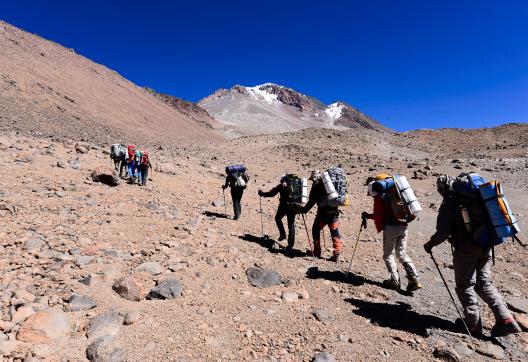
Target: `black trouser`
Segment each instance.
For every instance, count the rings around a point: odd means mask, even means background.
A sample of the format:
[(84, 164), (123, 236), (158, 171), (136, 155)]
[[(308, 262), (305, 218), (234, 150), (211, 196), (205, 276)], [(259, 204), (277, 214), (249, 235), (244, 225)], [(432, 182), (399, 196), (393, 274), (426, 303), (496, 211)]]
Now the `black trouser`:
[(234, 215), (235, 219), (239, 218), (241, 214), (241, 201), (244, 190), (244, 188), (236, 187), (232, 187), (231, 190), (232, 201), (233, 203)]
[(148, 178), (148, 173), (149, 169), (148, 165), (140, 165), (140, 168), (142, 180), (140, 180), (140, 181), (143, 186), (146, 186)]
[(290, 209), (287, 205), (283, 204), (279, 204), (279, 206), (276, 213), (275, 220), (277, 226), (280, 234), (280, 236), (286, 236), (285, 229), (282, 220), (285, 216), (287, 217), (288, 227), (288, 247), (293, 248), (295, 241), (295, 221), (296, 213)]

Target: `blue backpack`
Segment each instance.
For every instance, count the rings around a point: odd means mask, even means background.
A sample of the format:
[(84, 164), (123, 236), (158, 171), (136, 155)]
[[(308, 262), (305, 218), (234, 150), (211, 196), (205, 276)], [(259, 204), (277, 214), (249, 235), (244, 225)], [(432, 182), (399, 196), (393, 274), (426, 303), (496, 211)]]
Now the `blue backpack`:
[(474, 242), (479, 245), (485, 247), (491, 247), (503, 243), (509, 237), (514, 238), (519, 231), (516, 218), (513, 214), (505, 197), (502, 187), (499, 182), (495, 181), (487, 182), (481, 175), (474, 173), (464, 173), (459, 175), (452, 185), (452, 189), (458, 200), (463, 221), (464, 221), (466, 231), (470, 234)]

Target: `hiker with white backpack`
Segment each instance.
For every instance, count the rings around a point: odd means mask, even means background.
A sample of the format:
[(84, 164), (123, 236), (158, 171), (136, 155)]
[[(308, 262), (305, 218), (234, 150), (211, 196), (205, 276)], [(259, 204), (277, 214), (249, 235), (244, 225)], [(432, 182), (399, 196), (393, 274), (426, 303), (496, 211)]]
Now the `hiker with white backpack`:
[(127, 150), (126, 145), (118, 144), (111, 145), (110, 157), (114, 163), (115, 175), (116, 177), (123, 178), (126, 172), (127, 168)]
[(383, 231), (383, 257), (390, 277), (382, 282), (388, 288), (398, 290), (402, 287), (396, 261), (396, 257), (403, 266), (408, 278), (407, 291), (411, 292), (422, 288), (416, 267), (407, 252), (408, 224), (415, 218), (417, 213), (421, 208), (405, 177), (398, 175), (393, 176), (382, 174), (375, 177), (369, 177), (366, 183), (368, 187), (368, 195), (374, 198), (374, 206), (373, 213), (362, 212), (362, 220), (372, 219), (378, 232)]
[(310, 192), (307, 204), (300, 210), (304, 214), (308, 213), (316, 203), (318, 207), (316, 216), (313, 223), (312, 232), (313, 241), (314, 245), (313, 254), (316, 258), (321, 258), (321, 232), (325, 226), (329, 227), (333, 245), (333, 256), (328, 260), (338, 262), (343, 246), (339, 229), (339, 206), (348, 206), (347, 178), (343, 170), (339, 167), (334, 167), (322, 173), (317, 170), (312, 171), (310, 179), (313, 183)]
[(521, 332), (520, 327), (514, 319), (501, 295), (493, 283), (491, 277), (491, 267), (493, 263), (493, 247), (505, 241), (507, 237), (515, 238), (518, 231), (517, 223), (506, 200), (500, 182), (487, 182), (479, 174), (471, 173), (454, 178), (447, 175), (440, 175), (437, 180), (437, 190), (443, 198), (438, 214), (436, 232), (423, 247), (432, 257), (432, 249), (448, 239), (453, 249), (453, 264), (456, 288), (456, 292), (464, 310), (464, 320), (458, 321), (465, 325), (474, 337), (483, 337), (483, 326), (477, 298), (479, 295), (491, 309), (496, 321), (491, 331), (491, 336), (496, 337)]
[(243, 165), (234, 165), (226, 167), (226, 174), (225, 184), (221, 187), (225, 190), (227, 187), (231, 187), (231, 193), (233, 205), (234, 215), (233, 220), (239, 220), (241, 213), (241, 200), (245, 189), (249, 180), (249, 176), (247, 174), (247, 168)]
[(267, 192), (258, 189), (258, 195), (261, 197), (273, 197), (279, 194), (279, 203), (275, 217), (275, 221), (279, 232), (278, 242), (286, 239), (286, 233), (282, 220), (286, 215), (288, 224), (288, 245), (285, 250), (286, 255), (292, 255), (295, 239), (295, 219), (301, 208), (307, 201), (307, 180), (296, 175), (288, 173), (281, 177), (279, 184)]

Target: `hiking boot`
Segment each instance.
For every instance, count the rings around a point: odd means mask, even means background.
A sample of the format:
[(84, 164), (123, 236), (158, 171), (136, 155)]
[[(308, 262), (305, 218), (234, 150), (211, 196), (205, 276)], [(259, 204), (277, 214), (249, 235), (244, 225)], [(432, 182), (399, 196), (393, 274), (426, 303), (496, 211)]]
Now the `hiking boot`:
[(422, 288), (422, 286), (420, 283), (418, 278), (414, 277), (410, 278), (408, 283), (407, 286), (407, 290), (408, 292), (412, 292)]
[(493, 327), (491, 331), (491, 336), (494, 337), (501, 337), (506, 336), (510, 334), (513, 334), (523, 332), (518, 324), (513, 318), (510, 318), (506, 320), (501, 322), (497, 322)]
[(282, 241), (286, 239), (286, 235), (280, 235), (278, 239), (278, 241)]
[(395, 290), (399, 290), (400, 288), (400, 283), (392, 278), (390, 278), (383, 281), (383, 285), (387, 288)]
[(289, 246), (287, 246), (284, 250), (284, 255), (289, 257), (293, 256), (293, 247)]
[(339, 255), (333, 255), (332, 257), (328, 259), (329, 261), (338, 263), (339, 261)]
[[(473, 326), (468, 324), (467, 326), (471, 334), (471, 336), (480, 339), (485, 339), (481, 323), (478, 324)], [(467, 334), (467, 331), (464, 322), (461, 318), (457, 318), (455, 321), (455, 326), (456, 330), (460, 332), (460, 333)]]

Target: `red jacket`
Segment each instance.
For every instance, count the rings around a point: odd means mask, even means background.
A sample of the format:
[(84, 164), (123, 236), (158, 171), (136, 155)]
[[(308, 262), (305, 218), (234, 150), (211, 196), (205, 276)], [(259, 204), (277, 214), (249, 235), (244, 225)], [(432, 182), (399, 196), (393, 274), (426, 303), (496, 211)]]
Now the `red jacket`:
[(384, 229), (387, 216), (387, 213), (385, 209), (385, 205), (380, 195), (376, 195), (375, 197), (374, 195), (374, 207), (373, 214), (369, 214), (368, 218), (373, 220), (375, 225), (378, 232), (380, 232)]

